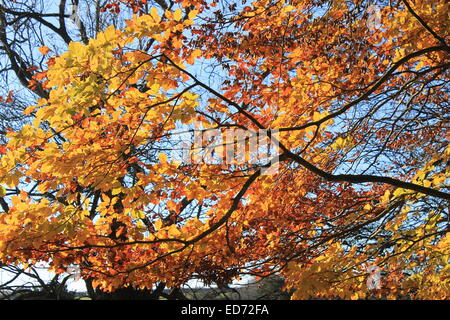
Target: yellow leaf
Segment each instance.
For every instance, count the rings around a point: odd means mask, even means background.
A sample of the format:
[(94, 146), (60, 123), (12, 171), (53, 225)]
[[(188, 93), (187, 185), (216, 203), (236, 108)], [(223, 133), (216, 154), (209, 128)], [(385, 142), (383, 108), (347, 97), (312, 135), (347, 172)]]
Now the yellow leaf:
[(38, 106), (34, 105), (36, 106), (30, 106), (24, 109), (23, 114), (28, 115), (32, 113)]
[(172, 238), (178, 237), (181, 233), (178, 229), (176, 225), (174, 224), (170, 226), (168, 232), (168, 236)]
[(158, 158), (161, 163), (167, 163), (168, 158), (167, 155), (166, 155), (163, 153), (159, 153)]
[(408, 191), (408, 190), (401, 188), (397, 188), (394, 192), (393, 194), (395, 198), (396, 197), (397, 197), (402, 195), (409, 192)]
[(195, 58), (199, 57), (201, 54), (202, 53), (200, 49), (197, 49), (193, 50), (193, 51), (191, 55), (192, 56)]
[(314, 112), (313, 116), (313, 120), (314, 122), (318, 121), (322, 118), (321, 113), (317, 112)]
[(193, 64), (195, 60), (195, 58), (196, 58), (200, 56), (201, 55), (201, 51), (200, 49), (196, 49), (192, 51), (191, 55), (187, 57), (186, 61), (188, 62), (186, 63)]
[(406, 206), (402, 209), (402, 213), (408, 213), (410, 210), (410, 206)]
[(146, 215), (145, 217), (145, 212), (141, 210), (135, 210), (131, 212), (133, 218), (138, 219), (145, 219)]
[(296, 7), (292, 5), (288, 5), (282, 9), (282, 12), (287, 13), (288, 13), (296, 9)]
[(380, 199), (381, 203), (388, 203), (390, 199), (390, 191), (388, 190), (386, 190), (384, 194)]
[(353, 300), (358, 300), (359, 299), (359, 295), (358, 292), (356, 292), (352, 294), (350, 299)]
[(163, 42), (165, 39), (165, 37), (163, 35), (159, 34), (156, 34), (152, 35), (152, 38), (155, 40), (159, 42)]
[(165, 15), (168, 20), (172, 20), (173, 18), (173, 13), (171, 11), (167, 10), (165, 11)]
[(157, 220), (154, 224), (155, 230), (159, 230), (161, 229), (163, 224), (162, 221), (163, 220), (158, 219), (160, 220)]
[(150, 15), (153, 19), (156, 22), (160, 22), (160, 18), (157, 10), (155, 7), (151, 7), (153, 8), (150, 11)]
[(122, 188), (120, 187), (116, 188), (113, 188), (112, 191), (112, 195), (116, 195), (120, 193), (122, 190)]
[(191, 10), (188, 15), (189, 20), (190, 19), (193, 19), (197, 16), (198, 12), (198, 10)]
[(181, 20), (182, 16), (182, 12), (180, 8), (179, 8), (174, 12), (173, 16), (174, 20), (179, 21)]
[(6, 189), (2, 186), (0, 186), (0, 197), (4, 197), (6, 194)]

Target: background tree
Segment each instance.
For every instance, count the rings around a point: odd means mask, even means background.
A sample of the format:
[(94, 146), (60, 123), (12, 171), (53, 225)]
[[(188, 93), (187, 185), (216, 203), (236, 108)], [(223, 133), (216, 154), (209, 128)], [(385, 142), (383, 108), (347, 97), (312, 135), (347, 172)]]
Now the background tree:
[[(79, 29), (81, 42), (75, 42), (62, 24), (65, 2), (61, 1), (57, 28), (37, 20), (60, 36), (67, 46), (66, 50), (40, 46), (39, 51), (48, 59), (46, 68), (43, 59), (35, 74), (14, 71), (13, 64), (24, 65), (15, 54), (8, 60), (18, 79), (41, 98), (23, 111), (33, 121), (17, 130), (9, 130), (2, 150), (0, 182), (6, 185), (1, 197), (4, 214), (0, 216), (0, 259), (7, 264), (48, 261), (53, 271), (61, 274), (69, 264), (80, 264), (83, 276), (98, 290), (111, 291), (131, 287), (145, 291), (163, 287), (173, 288), (173, 298), (181, 286), (194, 278), (223, 287), (243, 275), (283, 275), (288, 290), (294, 289), (293, 298), (366, 298), (366, 268), (373, 263), (384, 269), (383, 297), (448, 298), (449, 213), (448, 76), (448, 3), (444, 1), (258, 1), (250, 3), (222, 3), (198, 1), (161, 2), (131, 1), (96, 3), (95, 23), (83, 23)], [(272, 141), (278, 141), (277, 157), (257, 162), (177, 162), (176, 151), (183, 147), (180, 130), (193, 130), (193, 122), (201, 122), (206, 131), (239, 129), (249, 132), (272, 130)], [(112, 15), (112, 26), (99, 29), (101, 13)], [(125, 6), (129, 6), (136, 15), (122, 24)], [(264, 176), (264, 167), (278, 165), (278, 173)], [(204, 147), (218, 143), (217, 136), (212, 136)], [(215, 156), (221, 156), (224, 148), (216, 148)], [(15, 14), (3, 6), (1, 13)]]

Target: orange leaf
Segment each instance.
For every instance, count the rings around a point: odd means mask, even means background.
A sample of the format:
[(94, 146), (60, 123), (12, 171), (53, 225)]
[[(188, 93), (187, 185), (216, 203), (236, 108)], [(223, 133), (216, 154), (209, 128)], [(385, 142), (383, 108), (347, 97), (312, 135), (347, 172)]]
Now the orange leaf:
[(45, 46), (38, 48), (38, 49), (42, 55), (44, 55), (48, 54), (49, 51), (50, 53), (50, 49), (46, 46)]

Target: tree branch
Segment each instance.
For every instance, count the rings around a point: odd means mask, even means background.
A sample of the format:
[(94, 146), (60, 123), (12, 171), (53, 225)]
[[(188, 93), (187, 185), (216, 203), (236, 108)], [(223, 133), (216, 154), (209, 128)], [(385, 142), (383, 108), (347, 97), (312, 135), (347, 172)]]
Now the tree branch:
[(412, 183), (403, 181), (389, 177), (370, 175), (362, 175), (340, 174), (334, 175), (320, 169), (298, 155), (293, 153), (286, 149), (285, 148), (286, 155), (293, 160), (312, 172), (329, 181), (338, 182), (361, 183), (382, 183), (414, 191), (447, 200), (450, 200), (450, 194)]
[(414, 11), (410, 5), (406, 0), (402, 0), (408, 10), (420, 23), (426, 30), (444, 46), (448, 48), (449, 48), (444, 38), (440, 37), (421, 17)]

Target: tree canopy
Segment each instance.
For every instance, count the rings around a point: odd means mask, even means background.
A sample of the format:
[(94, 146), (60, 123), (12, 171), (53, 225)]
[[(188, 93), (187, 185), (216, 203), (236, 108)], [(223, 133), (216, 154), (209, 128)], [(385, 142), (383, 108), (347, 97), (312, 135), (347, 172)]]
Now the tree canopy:
[[(283, 0), (227, 1), (182, 0), (128, 1), (97, 2), (96, 17), (78, 16), (75, 36), (64, 25), (71, 17), (66, 1), (60, 1), (59, 12), (35, 11), (21, 3), (0, 6), (0, 35), (7, 68), (29, 92), (20, 125), (4, 125), (0, 172), (0, 260), (3, 264), (30, 265), (45, 261), (55, 273), (64, 273), (70, 265), (79, 265), (83, 279), (105, 292), (127, 287), (150, 290), (160, 285), (176, 289), (193, 279), (224, 286), (244, 275), (263, 277), (280, 274), (294, 299), (321, 298), (361, 299), (371, 294), (366, 282), (369, 267), (376, 264), (383, 272), (382, 295), (387, 298), (448, 299), (450, 292), (450, 243), (449, 48), (448, 1)], [(55, 43), (47, 36), (19, 39), (10, 29), (24, 18), (59, 36)], [(266, 158), (253, 161), (251, 134), (264, 134), (274, 146)], [(7, 88), (2, 110), (12, 106), (19, 97), (12, 88)], [(203, 138), (200, 145), (193, 142), (200, 134)], [(232, 161), (223, 161), (229, 154), (231, 144)], [(98, 21), (111, 22), (104, 29)]]

